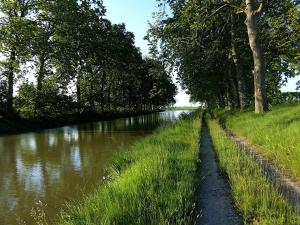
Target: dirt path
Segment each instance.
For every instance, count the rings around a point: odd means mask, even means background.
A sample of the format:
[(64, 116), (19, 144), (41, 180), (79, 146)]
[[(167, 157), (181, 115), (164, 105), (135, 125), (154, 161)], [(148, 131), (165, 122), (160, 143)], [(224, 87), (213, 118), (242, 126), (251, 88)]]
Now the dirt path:
[(199, 219), (196, 224), (199, 225), (237, 225), (242, 224), (241, 219), (237, 213), (233, 206), (231, 197), (229, 191), (229, 187), (224, 178), (224, 177), (219, 174), (217, 161), (216, 160), (216, 155), (213, 149), (211, 141), (208, 134), (208, 129), (204, 122), (201, 135), (201, 169), (199, 197), (200, 213)]

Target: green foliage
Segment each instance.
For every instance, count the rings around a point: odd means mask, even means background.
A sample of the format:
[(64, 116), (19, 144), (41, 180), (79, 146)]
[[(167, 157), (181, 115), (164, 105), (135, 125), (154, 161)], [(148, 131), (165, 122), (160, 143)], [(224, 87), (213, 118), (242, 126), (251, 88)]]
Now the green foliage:
[(48, 119), (53, 119), (61, 117), (66, 116), (73, 113), (75, 108), (76, 108), (76, 104), (73, 101), (73, 97), (68, 95), (67, 90), (62, 89), (57, 85), (55, 77), (51, 77), (49, 78), (44, 80), (43, 86), (39, 93), (38, 98), (35, 97), (35, 101), (34, 102), (36, 117), (40, 117)]
[[(197, 180), (197, 168), (199, 149), (199, 121), (199, 115), (195, 118), (189, 118), (179, 121), (174, 124), (169, 124), (159, 130), (153, 135), (135, 144), (132, 148), (130, 152), (117, 156), (113, 161), (113, 166), (109, 175), (104, 179), (108, 182), (92, 195), (85, 198), (82, 204), (75, 206), (71, 206), (69, 210), (63, 213), (60, 224), (80, 224), (84, 225), (93, 224), (112, 225), (135, 224), (139, 225), (180, 224), (185, 225), (190, 224), (194, 224)], [(182, 135), (189, 132), (188, 136)]]
[(289, 102), (299, 102), (300, 100), (300, 93), (298, 92), (284, 92), (286, 93), (282, 93), (282, 102), (288, 101)]
[[(236, 107), (241, 96), (245, 95), (247, 104), (252, 104), (254, 100), (253, 73), (253, 58), (248, 39), (245, 23), (245, 13), (240, 13), (245, 7), (245, 1), (239, 0), (233, 1), (203, 0), (158, 0), (162, 10), (155, 15), (155, 23), (151, 25), (146, 38), (150, 41), (152, 54), (161, 59), (174, 70), (178, 72), (182, 86), (188, 90), (193, 100), (205, 102), (220, 107)], [(258, 24), (259, 31), (264, 47), (266, 66), (266, 82), (268, 99), (271, 104), (278, 103), (277, 99), (281, 96), (280, 88), (289, 78), (299, 74), (299, 1), (285, 0), (275, 0), (266, 6)], [(171, 13), (166, 13), (166, 4), (170, 7)], [(240, 86), (242, 81), (246, 84)]]
[(19, 113), (25, 118), (30, 118), (34, 117), (35, 105), (36, 95), (36, 89), (33, 83), (27, 81), (23, 83), (22, 84), (19, 88), (18, 95), (15, 101), (16, 108), (17, 108)]
[(6, 100), (6, 96), (7, 84), (4, 77), (1, 74), (0, 77), (0, 119), (2, 114), (3, 116), (5, 112)]
[[(108, 20), (104, 18), (106, 10), (101, 0), (84, 0), (80, 1), (74, 0), (43, 1), (39, 0), (17, 1), (10, 1), (2, 0), (0, 4), (1, 21), (0, 25), (1, 87), (7, 89), (1, 93), (0, 103), (2, 115), (10, 115), (13, 108), (22, 116), (29, 117), (48, 117), (53, 118), (88, 111), (98, 112), (115, 111), (138, 111), (151, 110), (174, 103), (174, 96), (177, 90), (160, 62), (148, 59), (143, 59), (139, 49), (134, 46), (134, 34), (127, 31), (124, 24), (113, 24)], [(37, 81), (30, 85), (25, 82), (22, 86), (14, 103), (14, 88), (17, 80), (21, 82), (21, 77), (34, 74)], [(29, 88), (35, 89), (30, 93)]]
[(253, 162), (251, 158), (241, 151), (237, 145), (231, 140), (217, 123), (218, 122), (209, 119), (209, 128), (212, 139), (219, 161), (221, 171), (228, 175), (232, 194), (236, 205), (242, 216), (245, 224), (283, 225), (287, 224), (292, 225), (300, 224), (300, 217), (290, 207), (281, 195), (279, 195), (275, 187), (269, 183), (258, 165)]

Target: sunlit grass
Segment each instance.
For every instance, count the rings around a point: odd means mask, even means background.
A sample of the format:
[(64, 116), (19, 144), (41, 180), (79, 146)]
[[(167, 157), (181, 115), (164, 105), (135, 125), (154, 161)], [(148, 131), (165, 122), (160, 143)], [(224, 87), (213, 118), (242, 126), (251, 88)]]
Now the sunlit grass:
[(196, 214), (195, 210), (197, 177), (197, 169), (199, 150), (199, 137), (200, 123), (199, 118), (192, 118), (182, 120), (174, 124), (170, 124), (160, 129), (153, 135), (135, 144), (129, 153), (118, 155), (114, 160), (114, 164), (110, 173), (109, 181), (103, 186), (98, 189), (95, 193), (87, 197), (77, 206), (70, 206), (68, 210), (62, 214), (60, 224), (71, 225), (69, 224), (86, 225), (96, 224), (107, 225), (153, 225), (168, 224), (173, 225), (180, 224), (184, 225), (193, 224)]
[(232, 129), (237, 135), (246, 139), (253, 144), (257, 145), (261, 149), (261, 153), (275, 164), (279, 168), (292, 176), (300, 178), (300, 104), (287, 104), (285, 105), (280, 105), (275, 107), (269, 112), (263, 115), (257, 115), (250, 111), (244, 112), (220, 111), (217, 112), (217, 116), (223, 120), (228, 128)]
[(243, 218), (245, 224), (276, 225), (300, 225), (300, 218), (289, 206), (282, 196), (277, 193), (275, 187), (270, 184), (258, 165), (253, 162), (245, 153), (241, 152), (236, 144), (228, 138), (226, 134), (217, 123), (218, 122), (210, 120), (208, 123), (211, 137), (219, 160), (221, 171), (228, 175), (231, 190), (235, 203)]

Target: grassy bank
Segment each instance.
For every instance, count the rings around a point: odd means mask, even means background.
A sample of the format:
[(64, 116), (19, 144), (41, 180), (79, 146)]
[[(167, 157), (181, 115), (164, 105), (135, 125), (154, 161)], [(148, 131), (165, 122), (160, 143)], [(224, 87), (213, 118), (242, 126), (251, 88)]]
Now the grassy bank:
[(148, 137), (134, 145), (129, 153), (118, 155), (113, 161), (113, 165), (109, 176), (105, 178), (108, 182), (102, 186), (93, 194), (85, 198), (81, 204), (70, 206), (68, 210), (62, 214), (60, 224), (69, 225), (73, 224), (80, 225), (100, 224), (103, 225), (122, 225), (126, 224), (135, 225), (155, 225), (180, 224), (184, 225), (193, 224), (195, 213), (194, 209), (196, 200), (197, 170), (199, 147), (199, 135), (200, 125), (199, 116), (193, 115), (197, 118), (187, 118), (159, 129), (155, 134)]
[(216, 121), (208, 121), (210, 134), (220, 163), (220, 169), (228, 176), (232, 194), (236, 205), (242, 216), (245, 224), (276, 225), (293, 225), (300, 224), (300, 217), (295, 214), (284, 199), (277, 193), (275, 188), (270, 184), (258, 165), (255, 164), (246, 154), (241, 152), (233, 141), (228, 138), (226, 134)]
[(216, 112), (217, 116), (223, 120), (228, 128), (232, 130), (240, 137), (247, 139), (249, 142), (258, 146), (264, 156), (270, 160), (278, 167), (291, 176), (300, 178), (300, 122), (300, 104), (286, 104), (273, 107), (271, 112), (261, 115), (257, 115), (250, 111), (242, 112), (225, 111), (225, 110)]

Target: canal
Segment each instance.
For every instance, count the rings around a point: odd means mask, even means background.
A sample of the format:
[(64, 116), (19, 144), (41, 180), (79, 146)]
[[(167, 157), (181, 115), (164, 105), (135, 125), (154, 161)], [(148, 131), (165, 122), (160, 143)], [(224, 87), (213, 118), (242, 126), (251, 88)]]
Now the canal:
[(106, 169), (112, 156), (118, 152), (125, 151), (131, 145), (138, 140), (152, 133), (152, 131), (165, 121), (173, 121), (177, 119), (181, 113), (187, 112), (182, 110), (176, 111), (168, 111), (141, 116), (91, 123), (82, 124), (54, 129), (22, 134), (5, 136), (0, 137), (0, 224), (10, 225), (25, 224), (29, 225), (34, 224), (33, 214), (38, 208), (44, 210), (47, 218), (50, 222), (54, 220), (59, 212), (67, 202), (80, 200), (83, 195), (90, 193), (101, 183), (106, 172)]

